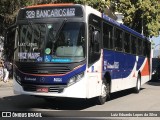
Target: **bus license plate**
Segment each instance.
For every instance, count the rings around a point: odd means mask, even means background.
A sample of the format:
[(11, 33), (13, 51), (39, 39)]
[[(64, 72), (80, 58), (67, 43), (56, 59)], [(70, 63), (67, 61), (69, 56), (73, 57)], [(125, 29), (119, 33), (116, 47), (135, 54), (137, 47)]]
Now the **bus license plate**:
[(48, 92), (48, 88), (44, 87), (38, 87), (36, 91), (39, 92), (46, 92), (47, 93)]

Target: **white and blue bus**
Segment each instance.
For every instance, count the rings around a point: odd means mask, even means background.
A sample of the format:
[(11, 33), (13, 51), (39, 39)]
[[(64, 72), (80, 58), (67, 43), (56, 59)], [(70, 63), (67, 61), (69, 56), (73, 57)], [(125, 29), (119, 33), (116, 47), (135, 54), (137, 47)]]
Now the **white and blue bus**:
[(96, 98), (98, 104), (104, 104), (110, 93), (132, 88), (138, 93), (142, 84), (143, 84), (150, 80), (151, 70), (151, 55), (150, 57), (151, 49), (151, 43), (147, 38), (131, 29), (117, 22), (89, 6), (76, 4), (46, 4), (42, 5), (30, 6), (20, 9), (16, 22), (15, 48), (14, 55), (14, 69), (13, 73), (14, 81), (14, 94), (23, 94), (37, 96), (45, 98), (55, 97), (84, 98), (89, 99)]

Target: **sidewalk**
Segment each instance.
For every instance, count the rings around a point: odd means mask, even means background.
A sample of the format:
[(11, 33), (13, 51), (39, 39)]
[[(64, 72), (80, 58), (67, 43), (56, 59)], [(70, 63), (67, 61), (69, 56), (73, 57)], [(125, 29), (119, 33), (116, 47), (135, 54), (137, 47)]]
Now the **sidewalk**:
[(9, 82), (6, 82), (6, 83), (2, 81), (0, 81), (0, 88), (11, 87), (13, 86), (13, 79), (9, 79)]

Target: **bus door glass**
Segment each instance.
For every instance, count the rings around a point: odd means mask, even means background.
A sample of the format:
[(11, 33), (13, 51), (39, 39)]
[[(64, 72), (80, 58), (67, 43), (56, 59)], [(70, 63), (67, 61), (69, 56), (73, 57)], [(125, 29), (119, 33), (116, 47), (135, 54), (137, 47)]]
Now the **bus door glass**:
[(89, 45), (88, 49), (89, 53), (88, 54), (89, 58), (88, 56), (88, 65), (91, 66), (97, 61), (98, 61), (100, 57), (101, 43), (101, 23), (100, 18), (91, 14), (89, 18), (89, 38), (88, 47)]

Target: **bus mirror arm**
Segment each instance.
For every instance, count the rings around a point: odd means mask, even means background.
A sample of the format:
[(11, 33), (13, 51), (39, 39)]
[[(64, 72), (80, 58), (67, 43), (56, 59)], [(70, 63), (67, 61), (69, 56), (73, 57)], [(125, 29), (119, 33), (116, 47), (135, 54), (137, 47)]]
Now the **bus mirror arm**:
[(14, 53), (16, 51), (18, 47), (16, 47), (15, 49), (14, 47)]

